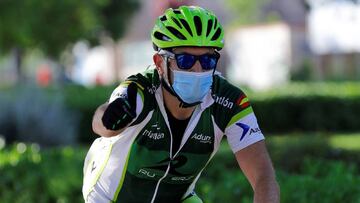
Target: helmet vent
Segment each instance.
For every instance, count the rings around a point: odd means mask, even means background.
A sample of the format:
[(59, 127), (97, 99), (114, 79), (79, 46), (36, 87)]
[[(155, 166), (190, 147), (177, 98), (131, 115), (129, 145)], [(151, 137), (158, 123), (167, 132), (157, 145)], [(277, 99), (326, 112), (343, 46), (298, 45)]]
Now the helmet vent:
[(207, 30), (206, 37), (208, 37), (212, 28), (213, 22), (213, 20), (208, 20)]
[(199, 16), (194, 16), (194, 22), (196, 29), (197, 35), (200, 36), (202, 32), (202, 25), (201, 20)]
[(166, 26), (167, 29), (175, 36), (182, 40), (186, 40), (186, 37), (182, 34), (176, 29), (175, 28), (170, 26)]
[(159, 40), (166, 41), (173, 41), (170, 39), (171, 38), (167, 36), (162, 33), (161, 33), (157, 31), (154, 33), (154, 37)]
[(176, 18), (172, 17), (171, 18), (180, 29), (182, 29), (182, 27), (180, 23)]
[(213, 41), (218, 39), (221, 33), (221, 28), (219, 27), (216, 31), (212, 38), (210, 39)]
[(160, 17), (161, 22), (162, 21), (166, 21), (167, 19), (166, 15), (164, 15)]
[(181, 11), (179, 9), (175, 9), (172, 11), (176, 14), (181, 14)]
[(180, 19), (180, 21), (185, 28), (192, 37), (193, 35), (193, 34), (189, 25), (186, 20), (182, 19)]

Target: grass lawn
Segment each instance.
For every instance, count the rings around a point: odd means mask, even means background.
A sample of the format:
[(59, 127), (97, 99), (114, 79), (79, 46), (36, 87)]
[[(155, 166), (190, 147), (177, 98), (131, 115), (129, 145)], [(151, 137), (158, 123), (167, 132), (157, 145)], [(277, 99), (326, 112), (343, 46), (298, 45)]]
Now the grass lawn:
[(326, 142), (333, 148), (348, 150), (359, 150), (360, 152), (360, 133), (353, 133), (349, 134), (341, 133), (337, 134), (335, 133), (333, 134), (315, 133), (306, 134), (306, 135), (299, 133), (293, 133), (295, 134), (275, 135), (267, 136), (266, 138), (266, 142), (270, 144), (274, 144), (283, 145), (299, 142), (306, 140), (310, 140), (311, 141), (313, 139), (318, 141), (319, 140)]
[(360, 133), (355, 133), (357, 134), (338, 134), (334, 136), (329, 137), (329, 142), (332, 147), (336, 148), (340, 148), (350, 150), (360, 150)]

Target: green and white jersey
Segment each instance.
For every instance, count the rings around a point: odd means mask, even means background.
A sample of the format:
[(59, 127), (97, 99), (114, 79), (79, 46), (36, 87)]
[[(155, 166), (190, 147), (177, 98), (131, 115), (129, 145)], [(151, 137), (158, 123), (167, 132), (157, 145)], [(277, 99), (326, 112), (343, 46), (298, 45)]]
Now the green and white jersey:
[(260, 130), (255, 116), (247, 98), (242, 91), (230, 84), (223, 78), (217, 74), (214, 78), (214, 84), (212, 90), (195, 109), (186, 128), (178, 151), (172, 155), (172, 136), (163, 100), (161, 84), (156, 69), (151, 69), (143, 73), (131, 76), (117, 88), (113, 92), (110, 102), (125, 95), (127, 86), (130, 82), (135, 82), (138, 87), (136, 112), (137, 116), (125, 130), (117, 136), (109, 138), (99, 138), (94, 141), (85, 159), (83, 193), (86, 202), (119, 202), (124, 203), (179, 202), (193, 192), (197, 181), (201, 173), (219, 148), (221, 140), (225, 134), (229, 144), (234, 153), (254, 143), (264, 139), (263, 135)]

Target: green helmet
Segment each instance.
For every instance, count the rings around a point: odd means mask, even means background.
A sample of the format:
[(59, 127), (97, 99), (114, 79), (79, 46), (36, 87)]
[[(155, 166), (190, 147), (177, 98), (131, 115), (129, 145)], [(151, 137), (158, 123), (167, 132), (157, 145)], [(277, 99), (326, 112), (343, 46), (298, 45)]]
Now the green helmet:
[(182, 6), (177, 9), (170, 8), (166, 10), (164, 15), (160, 16), (156, 21), (151, 36), (155, 51), (156, 50), (166, 48), (184, 46), (207, 47), (213, 47), (219, 50), (223, 48), (224, 44), (224, 31), (216, 16), (211, 11), (195, 6)]

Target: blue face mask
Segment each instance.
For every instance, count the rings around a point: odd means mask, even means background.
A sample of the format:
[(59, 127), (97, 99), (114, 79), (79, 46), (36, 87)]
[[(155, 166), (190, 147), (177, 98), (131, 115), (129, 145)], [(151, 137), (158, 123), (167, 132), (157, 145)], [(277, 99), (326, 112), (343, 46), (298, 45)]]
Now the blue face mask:
[(209, 91), (211, 87), (213, 78), (213, 71), (202, 72), (200, 73), (195, 72), (177, 71), (173, 70), (174, 77), (174, 81), (172, 86), (177, 95), (185, 102), (190, 104), (193, 103), (201, 101), (207, 94)]

